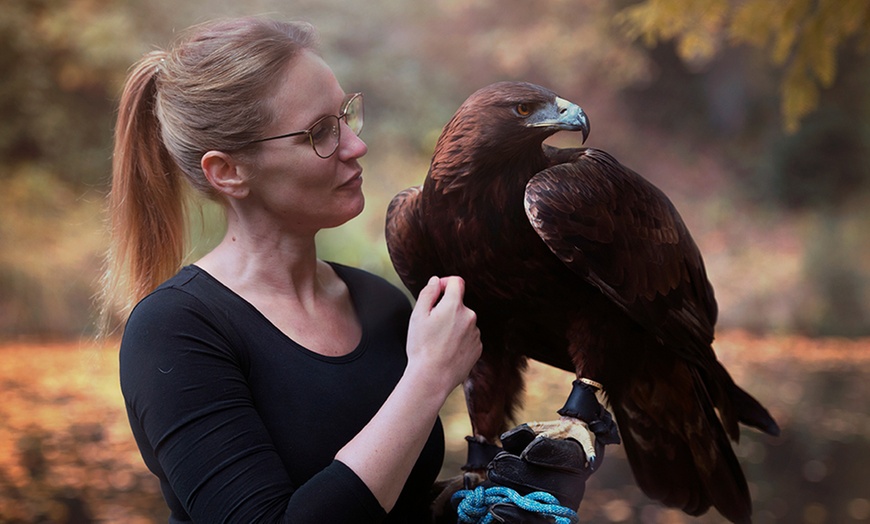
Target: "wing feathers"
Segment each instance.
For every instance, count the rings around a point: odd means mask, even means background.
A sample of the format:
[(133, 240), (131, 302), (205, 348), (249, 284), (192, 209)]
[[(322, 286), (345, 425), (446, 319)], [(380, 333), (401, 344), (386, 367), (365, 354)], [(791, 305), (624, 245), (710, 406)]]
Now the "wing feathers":
[(535, 175), (526, 186), (525, 203), (526, 213), (533, 227), (554, 254), (579, 275), (600, 289), (640, 324), (655, 333), (668, 344), (683, 348), (710, 345), (717, 313), (716, 302), (698, 249), (674, 206), (660, 190), (604, 152), (592, 149), (579, 149), (566, 153), (549, 148), (551, 158), (569, 158), (570, 162), (557, 164)]
[(395, 196), (388, 207), (386, 219), (385, 237), (389, 254), (395, 270), (406, 287), (416, 297), (431, 276), (442, 275), (440, 263), (425, 233), (422, 217), (422, 189), (417, 186), (404, 190)]

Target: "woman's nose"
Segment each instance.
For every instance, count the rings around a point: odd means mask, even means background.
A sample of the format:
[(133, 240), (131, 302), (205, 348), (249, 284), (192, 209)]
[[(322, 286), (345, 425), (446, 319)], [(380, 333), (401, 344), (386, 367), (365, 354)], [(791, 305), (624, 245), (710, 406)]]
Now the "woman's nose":
[(341, 160), (348, 160), (363, 157), (367, 152), (367, 146), (363, 140), (355, 133), (350, 128), (344, 121), (341, 122), (342, 128), (340, 137), (339, 152)]

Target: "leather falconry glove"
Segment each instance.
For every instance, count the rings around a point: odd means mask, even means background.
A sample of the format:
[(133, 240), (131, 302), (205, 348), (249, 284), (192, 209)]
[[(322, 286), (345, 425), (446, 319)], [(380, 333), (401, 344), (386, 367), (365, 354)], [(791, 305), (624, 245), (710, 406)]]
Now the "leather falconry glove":
[[(487, 468), (488, 479), (485, 485), (511, 488), (521, 495), (543, 491), (556, 497), (560, 505), (576, 511), (584, 497), (586, 481), (595, 470), (587, 463), (585, 454), (579, 443), (572, 439), (553, 439), (537, 435), (528, 425), (523, 424), (505, 433), (501, 438), (504, 450), (495, 457)], [(505, 502), (492, 505), (489, 510), (496, 522), (516, 524), (552, 524), (552, 518), (525, 510), (510, 502)], [(595, 468), (601, 465), (604, 454), (604, 443), (597, 445), (598, 460)]]

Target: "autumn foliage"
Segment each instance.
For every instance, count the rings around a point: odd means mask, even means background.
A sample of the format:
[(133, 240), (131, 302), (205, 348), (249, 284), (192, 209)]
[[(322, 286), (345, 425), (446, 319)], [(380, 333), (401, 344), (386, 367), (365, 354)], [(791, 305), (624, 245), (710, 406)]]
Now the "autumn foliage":
[[(112, 130), (120, 84), (128, 68), (141, 54), (170, 42), (179, 29), (211, 17), (261, 13), (313, 21), (322, 32), (323, 52), (346, 89), (367, 93), (366, 212), (348, 225), (319, 236), (321, 257), (362, 267), (396, 281), (383, 244), (384, 209), (395, 192), (423, 180), (439, 130), (469, 93), (496, 80), (515, 79), (544, 84), (583, 106), (593, 124), (589, 145), (607, 150), (665, 190), (678, 207), (700, 247), (720, 305), (718, 352), (737, 380), (769, 407), (784, 429), (780, 439), (768, 439), (747, 430), (737, 451), (751, 484), (758, 522), (870, 522), (867, 472), (870, 468), (869, 348), (870, 306), (870, 51), (870, 2), (863, 0), (651, 0), (603, 3), (597, 0), (433, 0), (429, 1), (259, 0), (246, 1), (0, 0), (0, 341), (0, 432), (0, 523), (161, 522), (167, 518), (155, 479), (145, 470), (129, 432), (118, 387), (116, 348), (87, 342), (50, 345), (17, 343), (23, 339), (78, 339), (94, 329), (93, 301), (107, 238), (102, 213), (110, 168)], [(682, 522), (682, 515), (651, 505), (634, 486), (621, 451), (615, 447), (591, 482), (580, 514), (586, 522)], [(562, 372), (532, 365), (523, 419), (548, 419), (564, 400), (569, 381)], [(442, 413), (449, 438), (444, 475), (454, 475), (463, 457), (468, 421), (458, 391)], [(194, 259), (221, 236), (213, 207), (191, 214)]]
[(870, 50), (870, 3), (863, 0), (790, 0), (783, 1), (749, 0), (738, 2), (731, 0), (645, 0), (627, 8), (617, 15), (617, 20), (623, 23), (630, 35), (641, 38), (651, 47), (660, 41), (675, 40), (678, 53), (686, 60), (697, 64), (709, 61), (725, 46), (746, 44), (763, 50), (775, 66), (782, 68), (781, 107), (785, 127), (791, 132), (796, 131), (802, 118), (818, 107), (820, 89), (831, 87), (837, 77), (838, 55), (842, 49), (853, 43), (864, 52)]
[[(0, 513), (0, 523), (165, 522), (167, 515), (156, 480), (144, 467), (128, 427), (117, 379), (117, 347), (111, 344), (101, 347), (86, 341), (75, 344), (34, 345), (16, 344), (0, 347)], [(870, 522), (870, 497), (867, 492), (866, 473), (870, 468), (870, 384), (865, 380), (870, 372), (870, 340), (812, 339), (797, 337), (759, 337), (737, 331), (721, 334), (715, 349), (736, 380), (768, 405), (782, 427), (782, 436), (774, 439), (746, 429), (736, 450), (749, 481), (755, 507), (755, 522), (838, 522)], [(602, 469), (591, 478), (580, 512), (582, 522), (695, 522), (676, 511), (666, 509), (646, 499), (633, 483), (624, 455), (618, 446), (609, 447)], [(520, 421), (552, 419), (569, 391), (572, 377), (563, 371), (534, 363), (527, 374), (527, 400)], [(465, 436), (470, 430), (461, 391), (455, 391), (442, 411), (448, 453), (441, 476), (455, 476), (465, 460)], [(696, 522), (722, 522), (717, 514), (708, 514)]]

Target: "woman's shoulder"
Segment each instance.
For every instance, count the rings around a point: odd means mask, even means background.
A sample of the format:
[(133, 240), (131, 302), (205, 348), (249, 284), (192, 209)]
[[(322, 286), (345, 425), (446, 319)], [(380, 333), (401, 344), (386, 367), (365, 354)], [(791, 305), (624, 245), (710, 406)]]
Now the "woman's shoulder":
[(199, 271), (195, 266), (185, 266), (171, 278), (162, 283), (137, 304), (131, 315), (144, 310), (157, 312), (186, 303), (195, 303), (201, 301), (200, 297), (209, 287), (202, 279), (203, 272)]
[(135, 306), (127, 321), (127, 330), (134, 326), (167, 325), (190, 324), (195, 319), (202, 321), (215, 316), (215, 311), (227, 309), (231, 304), (222, 285), (196, 266), (186, 266), (175, 275), (160, 285)]
[(122, 359), (128, 369), (135, 369), (138, 365), (163, 358), (171, 360), (195, 347), (198, 355), (218, 356), (225, 359), (236, 360), (239, 354), (233, 348), (238, 346), (238, 336), (230, 322), (243, 315), (244, 311), (227, 298), (220, 298), (221, 290), (218, 283), (210, 282), (205, 273), (190, 265), (159, 286), (136, 305), (126, 322), (122, 335), (120, 351)]

